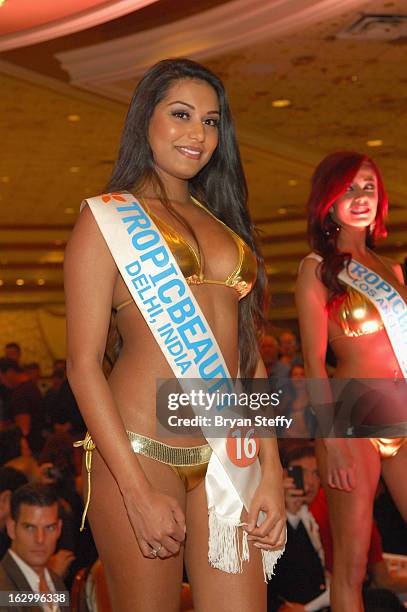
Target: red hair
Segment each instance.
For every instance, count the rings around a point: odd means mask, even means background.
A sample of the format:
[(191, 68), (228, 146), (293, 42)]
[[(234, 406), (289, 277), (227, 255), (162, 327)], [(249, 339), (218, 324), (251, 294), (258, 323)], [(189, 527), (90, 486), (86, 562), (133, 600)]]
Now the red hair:
[(380, 172), (374, 161), (366, 155), (349, 151), (339, 151), (326, 156), (318, 165), (312, 177), (311, 184), (311, 192), (307, 202), (308, 220), (308, 238), (313, 250), (323, 257), (320, 273), (321, 279), (330, 291), (330, 302), (344, 296), (344, 290), (336, 276), (351, 259), (351, 253), (341, 253), (336, 246), (339, 227), (329, 213), (330, 208), (338, 198), (344, 194), (347, 188), (352, 182), (363, 163), (367, 163), (372, 167), (377, 179), (378, 203), (373, 231), (366, 230), (366, 243), (369, 247), (373, 247), (377, 239), (385, 237), (387, 233), (384, 221), (388, 211), (388, 199)]
[[(368, 163), (373, 169), (377, 178), (378, 198), (378, 204), (373, 238), (386, 237), (387, 233), (384, 222), (388, 207), (388, 201), (380, 171), (372, 159), (365, 155), (354, 152), (343, 151), (333, 153), (324, 158), (317, 167), (312, 178), (312, 186), (307, 206), (309, 217), (309, 230), (315, 226), (316, 219), (323, 226), (330, 208), (337, 199), (344, 194), (348, 186), (353, 180), (363, 163)], [(314, 231), (310, 231), (309, 236), (312, 247)], [(329, 229), (320, 227), (326, 231)]]

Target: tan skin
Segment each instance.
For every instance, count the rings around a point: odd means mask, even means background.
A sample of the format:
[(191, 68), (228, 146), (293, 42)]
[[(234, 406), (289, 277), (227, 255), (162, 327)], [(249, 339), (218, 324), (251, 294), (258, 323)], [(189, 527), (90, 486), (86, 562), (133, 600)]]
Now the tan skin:
[[(208, 526), (206, 496), (203, 482), (188, 493), (170, 467), (132, 452), (125, 429), (157, 439), (155, 419), (155, 379), (174, 376), (136, 307), (132, 304), (119, 313), (117, 323), (123, 339), (123, 347), (108, 382), (103, 377), (101, 366), (112, 307), (128, 299), (129, 295), (91, 213), (87, 206), (80, 215), (67, 249), (65, 262), (68, 333), (68, 377), (96, 446), (92, 471), (92, 498), (89, 517), (100, 556), (105, 567), (113, 610), (124, 610), (132, 601), (132, 610), (178, 610), (184, 556), (193, 592), (195, 610), (266, 610), (266, 592), (258, 547), (279, 548), (284, 542), (285, 517), (281, 470), (275, 440), (265, 440), (261, 450), (262, 479), (252, 502), (249, 516), (241, 517), (249, 523), (251, 557), (241, 575), (226, 574), (209, 566), (207, 558)], [(218, 143), (219, 103), (215, 92), (207, 82), (187, 79), (175, 82), (154, 110), (149, 129), (149, 139), (157, 170), (174, 207), (194, 227), (207, 279), (225, 279), (236, 262), (236, 246), (220, 224), (190, 200), (188, 182), (210, 159)], [(194, 285), (192, 290), (218, 341), (232, 376), (238, 373), (238, 294), (226, 286)], [(153, 212), (169, 223), (192, 245), (197, 246), (191, 233), (169, 214), (156, 196), (152, 185), (147, 185), (140, 195)], [(181, 445), (190, 446), (205, 443), (203, 438), (184, 438)], [(266, 522), (256, 529), (255, 524), (260, 508), (266, 512)], [(263, 364), (259, 361), (255, 376), (267, 377)], [(167, 444), (180, 445), (180, 438), (166, 439)], [(157, 559), (151, 550), (161, 546)]]
[[(407, 489), (399, 485), (405, 477), (405, 467), (407, 463), (407, 445), (403, 446), (396, 456), (381, 461), (377, 450), (368, 439), (331, 439), (320, 439), (317, 445), (317, 452), (320, 471), (327, 495), (334, 542), (334, 562), (332, 586), (332, 611), (337, 612), (348, 610), (358, 612), (363, 611), (361, 585), (365, 576), (367, 553), (370, 540), (373, 500), (379, 477), (381, 472), (400, 511), (407, 521)], [(317, 277), (318, 262), (314, 259), (305, 259), (298, 278), (296, 294), (306, 372), (309, 378), (326, 378), (325, 359), (327, 344), (331, 338), (343, 335), (331, 343), (337, 359), (336, 378), (386, 378), (403, 377), (385, 330), (355, 338), (345, 337), (337, 323), (328, 317), (326, 305), (328, 300), (327, 289)], [(400, 266), (384, 258), (380, 258), (365, 246), (365, 230), (375, 218), (377, 206), (377, 179), (370, 164), (363, 164), (347, 191), (335, 204), (331, 213), (340, 226), (338, 245), (340, 250), (352, 253), (354, 259), (378, 273), (407, 299), (407, 295)]]

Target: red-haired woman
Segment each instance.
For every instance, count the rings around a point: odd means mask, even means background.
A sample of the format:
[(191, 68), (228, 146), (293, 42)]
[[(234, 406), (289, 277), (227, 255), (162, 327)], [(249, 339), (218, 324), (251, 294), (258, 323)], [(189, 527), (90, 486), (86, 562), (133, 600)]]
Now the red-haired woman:
[[(384, 223), (388, 201), (378, 168), (367, 156), (352, 152), (338, 152), (327, 156), (319, 165), (314, 173), (308, 205), (309, 219), (309, 237), (313, 252), (304, 259), (300, 268), (296, 293), (304, 357), (307, 376), (314, 379), (326, 379), (325, 356), (328, 342), (337, 358), (336, 379), (384, 379), (391, 394), (391, 410), (387, 414), (387, 424), (375, 429), (374, 423), (383, 420), (383, 409), (390, 406), (383, 401), (384, 394), (369, 393), (369, 411), (359, 431), (372, 432), (371, 437), (360, 438), (330, 437), (322, 438), (317, 444), (320, 470), (327, 493), (334, 544), (334, 564), (332, 588), (332, 609), (336, 612), (347, 610), (363, 611), (361, 588), (366, 572), (366, 563), (371, 534), (373, 498), (381, 471), (399, 509), (407, 520), (407, 489), (399, 484), (404, 481), (407, 464), (407, 446), (404, 438), (393, 438), (396, 425), (405, 425), (405, 386), (407, 349), (403, 335), (407, 294), (400, 265), (375, 254), (372, 249), (377, 238), (386, 236)], [(329, 389), (321, 380), (318, 398), (314, 392), (313, 402), (317, 404), (329, 403)], [(320, 422), (330, 418), (327, 406), (317, 411)], [(373, 435), (375, 430), (392, 431), (386, 440)], [(390, 308), (379, 307), (386, 302)]]

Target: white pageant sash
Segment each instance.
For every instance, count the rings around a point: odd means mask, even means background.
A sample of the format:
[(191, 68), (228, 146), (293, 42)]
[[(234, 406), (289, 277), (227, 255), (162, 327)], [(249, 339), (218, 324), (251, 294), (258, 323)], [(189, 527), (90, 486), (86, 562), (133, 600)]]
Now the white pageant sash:
[[(338, 274), (338, 278), (349, 286), (355, 289), (369, 300), (376, 308), (379, 312), (391, 345), (402, 372), (404, 378), (407, 379), (407, 304), (394, 287), (387, 282), (383, 280), (381, 276), (367, 267), (352, 259), (347, 267), (346, 267)], [(322, 262), (322, 257), (314, 253), (307, 256)]]
[(353, 259), (352, 258), (347, 269), (346, 267), (338, 274), (338, 278), (357, 290), (373, 303), (379, 312), (381, 317), (390, 342), (398, 362), (404, 378), (407, 378), (407, 304), (394, 287), (382, 279), (380, 275)]
[[(217, 391), (230, 393), (235, 390), (225, 362), (217, 342), (175, 259), (156, 226), (136, 198), (129, 193), (103, 195), (85, 200), (89, 206), (127, 287), (162, 351), (175, 376), (186, 393), (196, 390), (197, 380), (200, 388), (209, 393)], [(229, 458), (226, 451), (226, 440), (205, 435), (205, 427), (201, 428), (213, 451), (208, 467), (205, 482), (209, 515), (209, 547), (208, 558), (211, 565), (230, 573), (242, 572), (242, 561), (249, 559), (247, 535), (243, 529), (243, 542), (239, 543), (237, 527), (241, 525), (240, 519), (243, 506), (248, 510), (255, 491), (261, 479), (261, 471), (258, 459), (247, 467), (238, 467)], [(273, 551), (262, 550), (265, 579), (270, 579), (274, 570), (274, 566), (284, 549)], [(229, 409), (226, 405), (220, 409), (227, 416)]]

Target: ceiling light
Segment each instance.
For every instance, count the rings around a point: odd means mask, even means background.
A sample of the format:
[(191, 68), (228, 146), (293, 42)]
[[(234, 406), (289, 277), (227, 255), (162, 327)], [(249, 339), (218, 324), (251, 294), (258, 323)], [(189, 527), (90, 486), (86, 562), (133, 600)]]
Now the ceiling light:
[(278, 209), (278, 213), (282, 215), (286, 214), (287, 212), (287, 208), (282, 207)]
[(293, 187), (298, 185), (298, 180), (294, 179), (290, 179), (289, 181), (288, 179), (288, 185), (292, 187)]
[(26, 283), (25, 282), (24, 280), (20, 278), (21, 279), (17, 279), (16, 281), (16, 285), (21, 286), (22, 286)]
[(0, 179), (2, 183), (9, 183), (10, 181), (10, 177), (8, 176), (1, 176), (1, 178)]
[(370, 147), (379, 147), (383, 145), (384, 144), (383, 140), (379, 139), (374, 139), (372, 140), (368, 140), (366, 144)]
[(73, 122), (79, 122), (80, 120), (80, 116), (76, 114), (71, 114), (67, 116), (68, 121)]
[(73, 166), (69, 168), (69, 171), (72, 173), (78, 173), (80, 171), (80, 167), (76, 166)]
[(37, 280), (37, 285), (41, 286), (45, 285), (46, 280), (41, 278)]
[[(75, 209), (71, 207), (67, 207), (67, 209), (66, 207), (64, 211), (65, 213), (66, 214), (73, 214), (75, 211)], [(55, 243), (57, 242), (56, 240)]]
[(272, 106), (275, 108), (283, 108), (288, 107), (291, 105), (291, 101), (287, 99), (277, 99), (272, 101)]

